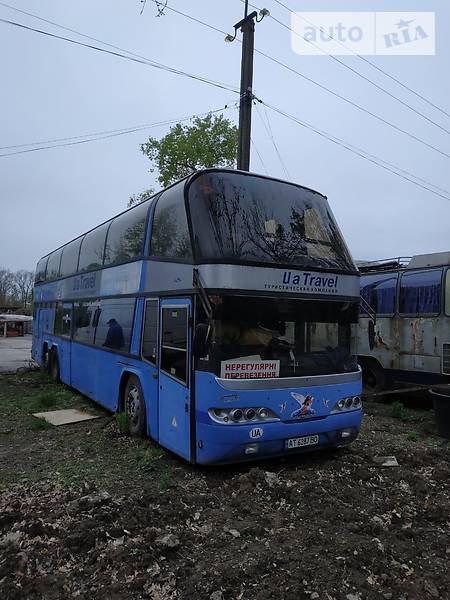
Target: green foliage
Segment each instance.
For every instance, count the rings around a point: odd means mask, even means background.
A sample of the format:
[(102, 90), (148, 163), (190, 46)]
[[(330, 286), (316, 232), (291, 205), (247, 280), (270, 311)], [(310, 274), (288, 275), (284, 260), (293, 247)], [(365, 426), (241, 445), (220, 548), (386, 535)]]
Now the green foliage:
[(46, 408), (54, 407), (57, 403), (59, 399), (59, 393), (55, 390), (44, 392), (37, 397), (36, 401), (39, 407)]
[(413, 431), (412, 431), (408, 433), (407, 438), (408, 440), (413, 441), (417, 441), (419, 437), (417, 432)]
[(166, 468), (162, 474), (160, 480), (160, 489), (163, 491), (167, 490), (172, 484), (173, 482), (173, 474), (170, 468)]
[(150, 188), (138, 194), (133, 194), (129, 199), (127, 206), (129, 208), (147, 200), (155, 194), (155, 193), (154, 189)]
[(161, 140), (150, 138), (146, 143), (141, 145), (141, 150), (152, 162), (159, 173), (158, 180), (163, 187), (172, 183), (198, 169), (214, 167), (234, 167), (236, 158), (238, 138), (238, 128), (222, 115), (210, 115), (203, 118), (195, 117), (190, 125), (175, 124)]
[(52, 428), (52, 425), (45, 420), (41, 417), (39, 417), (29, 416), (28, 421), (28, 429), (32, 431), (37, 431), (46, 430)]
[(129, 431), (128, 415), (124, 412), (120, 412), (122, 413), (116, 413), (115, 415), (115, 419), (116, 423), (119, 433), (123, 434), (127, 434)]
[(408, 412), (404, 406), (401, 402), (394, 402), (392, 405), (392, 417), (398, 419), (405, 421), (408, 420)]
[(156, 467), (156, 461), (164, 456), (164, 452), (161, 448), (153, 446), (148, 446), (139, 452), (137, 456), (137, 463), (139, 470), (146, 472), (153, 472)]

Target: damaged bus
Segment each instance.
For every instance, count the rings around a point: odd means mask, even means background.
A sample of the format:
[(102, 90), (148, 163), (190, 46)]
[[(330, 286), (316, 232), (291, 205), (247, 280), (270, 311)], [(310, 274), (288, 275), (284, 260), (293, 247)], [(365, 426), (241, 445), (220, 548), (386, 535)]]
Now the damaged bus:
[(415, 256), (411, 258), (400, 258), (358, 263), (361, 274), (361, 312), (358, 339), (359, 362), (363, 371), (364, 389), (370, 393), (380, 392), (396, 381), (424, 384), (448, 383), (450, 374), (450, 251)]
[(53, 379), (71, 386), (112, 411), (126, 412), (131, 435), (146, 435), (192, 463), (209, 464), (227, 463), (349, 444), (357, 437), (361, 422), (361, 373), (355, 358), (359, 300), (359, 274), (324, 196), (310, 189), (268, 177), (226, 169), (208, 169), (193, 174), (72, 241), (39, 260), (36, 271), (33, 358), (42, 365), (47, 365)]

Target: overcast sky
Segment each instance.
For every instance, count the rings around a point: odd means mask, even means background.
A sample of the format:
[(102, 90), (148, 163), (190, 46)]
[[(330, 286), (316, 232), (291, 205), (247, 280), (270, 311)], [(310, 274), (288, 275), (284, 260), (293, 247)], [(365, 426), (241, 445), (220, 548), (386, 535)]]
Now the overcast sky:
[[(4, 147), (129, 127), (188, 116), (235, 103), (237, 95), (205, 84), (11, 26), (0, 22), (1, 83), (0, 106), (0, 147)], [(126, 208), (128, 197), (156, 184), (148, 160), (138, 148), (148, 135), (163, 136), (169, 127), (158, 128), (83, 144), (0, 158), (0, 267), (33, 270), (39, 257)], [(419, 188), (274, 113), (268, 112), (274, 138), (291, 180), (326, 193), (354, 257), (369, 259), (450, 250), (449, 230), (450, 202)], [(169, 11), (157, 19), (155, 3), (148, 0), (142, 16), (140, 0), (5, 0), (8, 4), (176, 68), (234, 85), (239, 85), (240, 43), (226, 44), (222, 35)], [(370, 117), (257, 54), (255, 58), (254, 91), (259, 98), (441, 187), (449, 189), (449, 159)], [(326, 56), (299, 56), (292, 51), (289, 32), (269, 17), (256, 26), (256, 47), (450, 154), (448, 135), (394, 101)], [(436, 11), (437, 56), (369, 57), (374, 63), (450, 112), (450, 3), (446, 0), (328, 0), (284, 0), (293, 10), (345, 10)], [(241, 0), (168, 0), (171, 6), (229, 32), (244, 10)], [(353, 56), (343, 60), (450, 130), (450, 120)], [(269, 174), (286, 179), (285, 172), (259, 115), (255, 111), (252, 137)], [(0, 5), (0, 17), (81, 40), (79, 37)], [(282, 22), (289, 23), (289, 14), (273, 0), (256, 0)], [(253, 149), (252, 170), (265, 173), (260, 161)], [(238, 111), (231, 109), (224, 114), (236, 121)]]

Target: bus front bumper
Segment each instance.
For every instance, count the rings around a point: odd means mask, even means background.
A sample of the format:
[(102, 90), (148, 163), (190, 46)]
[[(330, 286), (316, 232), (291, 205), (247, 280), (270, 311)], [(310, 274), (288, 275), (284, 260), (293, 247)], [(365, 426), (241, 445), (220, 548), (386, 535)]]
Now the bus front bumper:
[[(259, 459), (279, 455), (287, 455), (329, 447), (340, 447), (350, 444), (358, 435), (361, 424), (363, 413), (361, 409), (343, 413), (333, 414), (321, 419), (314, 419), (306, 421), (261, 423), (256, 423), (249, 425), (228, 425), (197, 423), (197, 439), (196, 462), (200, 464), (222, 464)], [(313, 443), (303, 446), (288, 448), (288, 440), (307, 437), (314, 438), (304, 441)], [(318, 436), (317, 442), (314, 436)]]

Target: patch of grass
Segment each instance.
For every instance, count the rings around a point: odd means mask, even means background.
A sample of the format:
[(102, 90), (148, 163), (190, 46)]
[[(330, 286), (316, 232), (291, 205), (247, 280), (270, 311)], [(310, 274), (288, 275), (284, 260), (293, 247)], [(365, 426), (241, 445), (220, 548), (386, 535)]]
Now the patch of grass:
[(163, 472), (160, 478), (160, 489), (163, 491), (167, 490), (172, 484), (173, 482), (173, 474), (170, 468), (168, 466)]
[(53, 426), (44, 419), (41, 417), (35, 417), (31, 415), (29, 415), (27, 420), (25, 421), (28, 425), (27, 429), (31, 430), (32, 431), (38, 431), (51, 429)]
[(45, 392), (41, 393), (36, 399), (36, 403), (40, 405), (43, 408), (47, 408), (54, 407), (58, 403), (59, 397), (59, 393), (55, 390)]
[(407, 439), (411, 441), (418, 441), (419, 437), (417, 432), (415, 431), (410, 431), (407, 435)]
[(56, 474), (60, 483), (68, 487), (76, 486), (85, 481), (92, 481), (97, 482), (102, 476), (102, 471), (101, 466), (98, 461), (74, 460), (67, 460), (58, 465), (57, 464)]
[(151, 472), (155, 471), (156, 467), (156, 461), (164, 455), (164, 451), (159, 448), (152, 446), (147, 446), (145, 449), (138, 451), (137, 458), (137, 464), (139, 469), (145, 472)]
[(122, 413), (116, 413), (115, 416), (115, 420), (119, 433), (124, 434), (130, 433), (129, 432), (129, 426), (128, 417), (126, 413), (124, 412), (120, 412)]
[(404, 405), (400, 402), (397, 401), (392, 404), (392, 410), (391, 414), (393, 418), (405, 421), (409, 420), (409, 415), (407, 410)]

